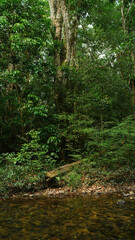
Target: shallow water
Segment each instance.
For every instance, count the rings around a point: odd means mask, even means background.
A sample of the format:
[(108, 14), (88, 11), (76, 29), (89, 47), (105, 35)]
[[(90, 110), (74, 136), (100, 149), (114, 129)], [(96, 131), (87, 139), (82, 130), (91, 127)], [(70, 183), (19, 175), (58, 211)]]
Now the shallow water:
[(6, 239), (9, 240), (39, 240), (43, 239), (50, 240), (75, 240), (73, 239), (82, 240), (84, 239), (89, 240), (135, 240), (135, 200), (126, 199), (125, 205), (120, 207), (116, 203), (121, 197), (117, 195), (105, 195), (97, 197), (88, 196), (79, 198), (53, 199), (38, 198), (30, 199), (12, 199), (2, 200), (0, 203), (0, 240)]

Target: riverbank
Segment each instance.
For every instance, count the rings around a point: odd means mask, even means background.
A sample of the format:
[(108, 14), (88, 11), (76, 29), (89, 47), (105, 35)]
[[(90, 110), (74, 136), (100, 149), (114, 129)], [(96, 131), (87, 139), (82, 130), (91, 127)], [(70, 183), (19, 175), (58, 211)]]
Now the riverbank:
[(34, 192), (25, 192), (13, 193), (8, 196), (8, 197), (13, 198), (31, 198), (38, 197), (53, 198), (57, 198), (76, 197), (89, 195), (93, 195), (98, 196), (102, 194), (120, 193), (123, 197), (124, 198), (126, 198), (135, 199), (135, 183), (133, 182), (129, 183), (131, 184), (118, 184), (114, 186), (115, 185), (107, 184), (94, 184), (90, 187), (88, 187), (84, 186), (80, 188), (74, 189), (71, 187), (66, 187), (68, 186), (56, 188), (49, 188), (41, 190)]
[[(60, 198), (73, 196), (88, 195), (96, 195), (114, 193), (122, 193), (124, 197), (129, 197), (134, 198), (135, 194), (135, 169), (128, 166), (123, 166), (116, 169), (115, 170), (96, 167), (92, 167), (87, 164), (86, 165), (78, 161), (79, 162), (64, 165), (48, 172), (33, 171), (31, 172), (23, 171), (24, 169), (20, 166), (15, 165), (15, 169), (11, 168), (12, 172), (10, 176), (7, 168), (4, 168), (2, 176), (1, 174), (0, 191), (0, 196), (3, 200), (3, 198), (14, 197), (12, 198), (21, 197), (28, 197), (28, 198), (41, 196), (49, 198)], [(18, 171), (18, 166), (19, 168), (19, 174)]]

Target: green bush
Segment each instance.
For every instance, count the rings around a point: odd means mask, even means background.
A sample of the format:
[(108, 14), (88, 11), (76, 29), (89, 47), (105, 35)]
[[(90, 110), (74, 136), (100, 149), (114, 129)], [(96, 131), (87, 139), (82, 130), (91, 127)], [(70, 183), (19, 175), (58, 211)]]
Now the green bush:
[[(58, 157), (56, 153), (54, 152), (49, 153), (49, 145), (50, 137), (48, 140), (47, 144), (42, 145), (41, 143), (40, 145), (40, 132), (38, 131), (32, 130), (27, 134), (29, 135), (31, 139), (29, 142), (22, 145), (20, 152), (17, 153), (11, 160), (14, 164), (18, 164), (25, 165), (29, 166), (30, 169), (37, 170), (49, 170), (53, 168), (54, 168), (56, 161), (57, 157)], [(52, 142), (52, 137), (51, 140)]]
[(9, 192), (15, 189), (16, 190), (24, 190), (35, 189), (41, 185), (41, 186), (45, 179), (45, 175), (46, 171), (48, 171), (52, 169), (56, 166), (57, 154), (56, 152), (49, 152), (49, 143), (55, 141), (55, 137), (53, 137), (49, 138), (47, 144), (43, 144), (45, 145), (40, 144), (40, 132), (38, 131), (33, 130), (28, 133), (29, 138), (28, 142), (22, 145), (20, 152), (16, 153), (9, 153), (1, 154), (0, 157), (0, 193)]
[(77, 167), (74, 167), (73, 170), (68, 173), (64, 176), (62, 177), (68, 186), (71, 187), (76, 188), (80, 186), (82, 181), (82, 176), (81, 169)]
[(91, 137), (87, 143), (86, 148), (86, 154), (88, 159), (90, 155), (90, 162), (95, 162), (99, 166), (103, 167), (104, 166), (108, 168), (114, 168), (116, 169), (124, 165), (129, 165), (133, 167), (135, 167), (135, 147), (134, 149), (135, 143), (135, 123), (134, 118), (135, 117), (131, 116), (126, 118), (120, 123), (119, 123), (115, 126), (109, 129), (105, 129), (102, 131), (95, 130), (94, 134)]

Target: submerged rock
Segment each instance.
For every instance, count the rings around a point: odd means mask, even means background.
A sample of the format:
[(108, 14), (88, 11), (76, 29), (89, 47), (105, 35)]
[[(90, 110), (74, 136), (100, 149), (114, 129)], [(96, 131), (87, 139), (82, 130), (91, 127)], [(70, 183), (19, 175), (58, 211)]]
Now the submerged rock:
[(125, 205), (125, 201), (121, 199), (120, 198), (117, 202), (117, 206), (118, 205), (122, 206)]
[(128, 193), (123, 193), (123, 196), (126, 197), (130, 197), (130, 194)]
[(130, 193), (123, 193), (123, 196), (126, 197), (134, 197), (135, 195), (135, 193), (132, 191), (128, 192)]

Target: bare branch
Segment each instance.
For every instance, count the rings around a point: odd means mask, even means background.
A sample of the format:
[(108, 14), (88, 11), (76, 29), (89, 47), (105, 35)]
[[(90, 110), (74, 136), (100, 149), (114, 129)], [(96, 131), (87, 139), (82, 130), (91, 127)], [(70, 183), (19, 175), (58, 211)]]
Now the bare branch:
[(132, 1), (131, 5), (130, 5), (126, 15), (125, 20), (126, 21), (128, 15), (134, 2), (134, 0), (132, 0)]
[(121, 6), (121, 10), (122, 20), (122, 24), (124, 32), (125, 34), (126, 28), (125, 22), (124, 9), (124, 0), (121, 0), (122, 5)]

